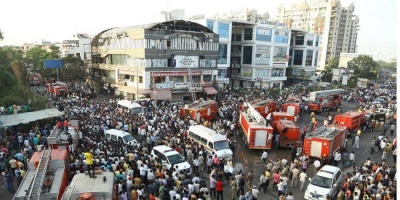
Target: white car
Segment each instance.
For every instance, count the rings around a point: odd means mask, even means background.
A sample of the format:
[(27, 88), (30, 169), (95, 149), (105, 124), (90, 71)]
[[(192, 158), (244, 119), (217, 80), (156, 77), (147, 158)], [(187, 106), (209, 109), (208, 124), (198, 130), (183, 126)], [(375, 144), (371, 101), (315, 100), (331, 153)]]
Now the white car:
[(174, 166), (178, 166), (179, 171), (186, 170), (187, 175), (190, 175), (192, 171), (191, 166), (180, 153), (173, 149), (167, 146), (163, 145), (158, 145), (160, 146), (155, 146), (152, 150), (151, 155), (157, 159), (160, 158), (162, 162), (166, 164), (166, 168), (169, 169), (172, 167), (177, 168)]
[(310, 180), (310, 182), (306, 190), (304, 195), (304, 199), (311, 200), (326, 200), (329, 195), (333, 200), (333, 197), (337, 194), (338, 190), (338, 186), (339, 184), (342, 180), (342, 174), (340, 168), (333, 166), (329, 165), (325, 165), (320, 169), (312, 179), (308, 179)]

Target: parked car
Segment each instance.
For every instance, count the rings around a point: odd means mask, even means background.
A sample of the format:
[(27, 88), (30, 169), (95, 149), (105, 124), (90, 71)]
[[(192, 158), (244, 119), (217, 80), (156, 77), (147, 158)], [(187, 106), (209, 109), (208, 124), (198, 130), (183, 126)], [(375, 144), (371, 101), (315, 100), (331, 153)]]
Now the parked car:
[(333, 199), (335, 198), (333, 198), (338, 192), (339, 187), (338, 186), (341, 181), (342, 181), (343, 177), (340, 168), (333, 166), (329, 165), (325, 165), (317, 172), (313, 178), (309, 178), (310, 182), (306, 190), (304, 195), (304, 199), (310, 200), (309, 199), (315, 200), (313, 199), (321, 200), (325, 199), (329, 196)]

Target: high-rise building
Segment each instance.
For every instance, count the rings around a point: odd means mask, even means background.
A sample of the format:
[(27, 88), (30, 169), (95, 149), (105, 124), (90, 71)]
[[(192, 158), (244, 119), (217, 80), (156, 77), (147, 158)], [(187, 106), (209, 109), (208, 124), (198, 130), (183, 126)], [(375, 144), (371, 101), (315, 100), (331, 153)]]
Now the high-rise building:
[(254, 9), (246, 8), (239, 10), (233, 10), (227, 11), (223, 13), (219, 14), (218, 13), (214, 15), (213, 19), (220, 20), (230, 20), (245, 21), (253, 23), (256, 23), (269, 20), (269, 16), (268, 12), (267, 12), (263, 14), (258, 14), (258, 11)]
[(279, 7), (277, 16), (275, 17), (275, 21), (285, 23), (288, 28), (292, 28), (304, 30), (310, 32), (321, 34), (320, 58), (319, 59), (317, 70), (320, 71), (324, 70), (330, 59), (339, 57), (340, 53), (356, 53), (357, 49), (357, 43), (356, 45), (359, 22), (358, 16), (354, 15), (355, 8), (353, 3), (347, 6), (342, 6), (340, 0), (314, 0), (312, 1), (303, 1), (286, 7), (282, 6)]
[(183, 20), (185, 17), (185, 10), (183, 9), (173, 9), (175, 10), (167, 11), (162, 11), (161, 13), (162, 21), (168, 21), (179, 20)]

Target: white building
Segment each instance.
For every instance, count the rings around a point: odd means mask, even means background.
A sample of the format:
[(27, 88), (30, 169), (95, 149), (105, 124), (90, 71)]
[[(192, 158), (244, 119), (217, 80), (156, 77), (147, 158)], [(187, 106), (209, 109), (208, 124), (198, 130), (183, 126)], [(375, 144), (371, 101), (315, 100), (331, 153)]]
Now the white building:
[(359, 30), (359, 19), (354, 13), (355, 8), (353, 3), (347, 6), (342, 6), (340, 0), (315, 0), (313, 1), (305, 1), (291, 5), (287, 7), (282, 6), (278, 8), (278, 13), (275, 20), (286, 24), (288, 28), (301, 29), (310, 32), (321, 34), (321, 45), (320, 56), (317, 70), (320, 71), (325, 69), (325, 67), (331, 58), (339, 57), (340, 53), (355, 53), (357, 50), (357, 34)]
[(74, 55), (75, 57), (79, 57), (84, 61), (89, 61), (91, 58), (91, 45), (92, 37), (91, 37), (87, 34), (82, 34), (78, 33), (76, 36), (78, 39), (75, 46), (69, 49), (69, 50), (67, 54)]
[(341, 53), (339, 59), (339, 66), (337, 67), (342, 68), (347, 68), (347, 63), (353, 59), (354, 58), (359, 56), (361, 54), (351, 53)]
[(228, 20), (241, 21), (245, 21), (253, 23), (256, 23), (269, 20), (269, 16), (268, 12), (267, 12), (263, 14), (258, 14), (258, 11), (254, 9), (246, 8), (242, 8), (244, 9), (236, 10), (232, 10), (224, 12), (220, 14), (215, 14), (213, 18), (213, 19), (220, 20)]
[(77, 46), (78, 46), (78, 40), (65, 40), (61, 42), (58, 42), (52, 44), (58, 47), (59, 47), (60, 54), (59, 55), (61, 58), (67, 56), (68, 52), (73, 48)]
[(185, 10), (183, 9), (173, 9), (175, 10), (167, 11), (162, 11), (161, 14), (162, 21), (166, 21), (181, 20), (185, 19)]

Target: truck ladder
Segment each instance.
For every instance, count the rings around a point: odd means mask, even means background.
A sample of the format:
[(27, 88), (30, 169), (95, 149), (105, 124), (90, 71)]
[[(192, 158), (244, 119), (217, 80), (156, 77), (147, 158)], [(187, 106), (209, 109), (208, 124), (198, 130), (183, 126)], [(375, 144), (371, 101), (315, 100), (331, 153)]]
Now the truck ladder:
[(48, 164), (50, 160), (51, 156), (51, 149), (50, 147), (47, 151), (44, 149), (42, 150), (42, 154), (40, 158), (39, 164), (37, 168), (36, 173), (32, 182), (31, 185), (29, 193), (28, 200), (35, 199), (39, 200), (40, 198), (41, 191), (43, 186), (43, 181), (45, 177), (47, 170)]
[(74, 192), (75, 186), (75, 184), (73, 187), (69, 186), (67, 187), (61, 199), (62, 200), (70, 200), (73, 190)]
[[(193, 87), (192, 74), (190, 66), (188, 69), (188, 77), (191, 87)], [(196, 101), (196, 96), (195, 91), (191, 91), (192, 99), (193, 102)]]

